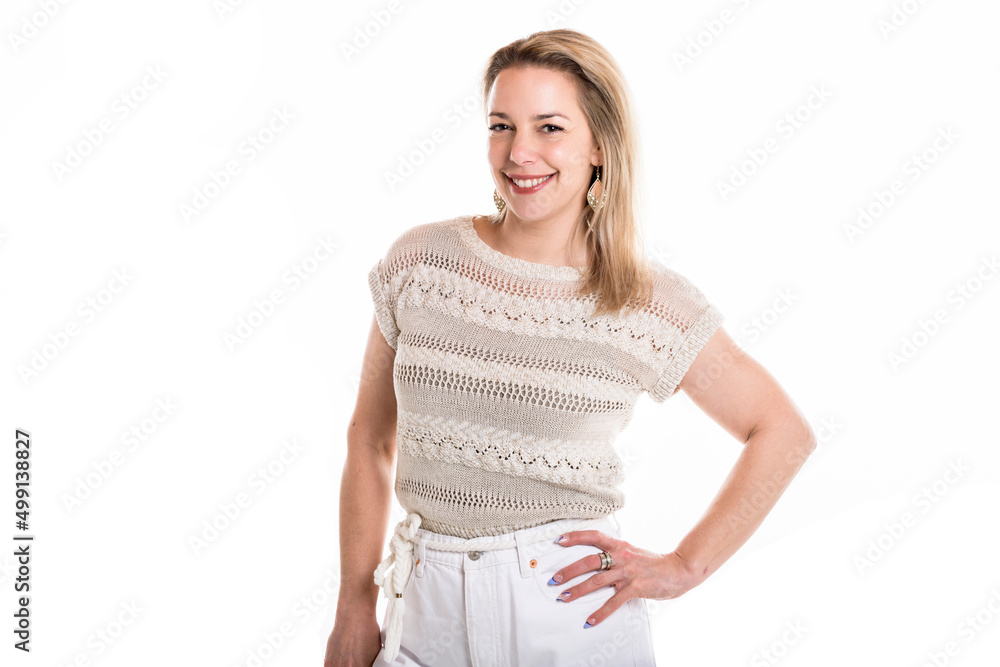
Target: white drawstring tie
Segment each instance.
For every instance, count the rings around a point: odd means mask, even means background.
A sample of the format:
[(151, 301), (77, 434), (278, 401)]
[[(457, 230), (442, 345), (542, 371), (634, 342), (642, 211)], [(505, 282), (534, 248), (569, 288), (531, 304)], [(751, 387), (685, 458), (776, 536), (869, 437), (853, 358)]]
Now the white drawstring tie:
[[(410, 513), (403, 521), (399, 522), (391, 539), (389, 555), (379, 564), (374, 573), (374, 583), (383, 588), (383, 594), (388, 600), (387, 620), (384, 661), (388, 662), (394, 659), (398, 653), (402, 632), (402, 621), (405, 604), (402, 593), (413, 569), (413, 546), (421, 520), (420, 514)], [(386, 577), (385, 572), (395, 563), (391, 576)]]

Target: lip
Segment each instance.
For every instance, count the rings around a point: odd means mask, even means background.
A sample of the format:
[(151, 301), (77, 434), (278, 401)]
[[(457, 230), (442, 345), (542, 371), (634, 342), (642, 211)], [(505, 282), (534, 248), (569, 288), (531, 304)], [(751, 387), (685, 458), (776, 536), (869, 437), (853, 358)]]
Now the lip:
[[(514, 183), (510, 174), (504, 174), (507, 178), (509, 186), (514, 194), (522, 195), (531, 194), (537, 192), (546, 186), (553, 178), (549, 178), (533, 187), (520, 187)], [(549, 174), (527, 175), (515, 175), (520, 180), (526, 180), (538, 178), (542, 178), (546, 176), (555, 176), (556, 172)]]
[(550, 172), (552, 173), (547, 173), (531, 175), (531, 174), (526, 175), (505, 173), (505, 175), (511, 178), (517, 178), (521, 180), (526, 180), (545, 177), (555, 173), (556, 172)]

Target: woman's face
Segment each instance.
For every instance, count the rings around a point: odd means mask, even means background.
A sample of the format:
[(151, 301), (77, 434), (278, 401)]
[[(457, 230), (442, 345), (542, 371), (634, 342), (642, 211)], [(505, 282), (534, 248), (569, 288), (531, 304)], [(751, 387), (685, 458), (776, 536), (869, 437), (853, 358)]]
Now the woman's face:
[[(566, 216), (575, 218), (586, 204), (586, 194), (595, 166), (604, 162), (577, 99), (577, 91), (570, 76), (561, 72), (533, 67), (504, 69), (495, 80), (489, 96), (488, 117), (488, 156), (497, 190), (514, 216), (523, 220), (535, 220)], [(550, 176), (544, 183), (515, 183), (511, 177), (533, 179)]]

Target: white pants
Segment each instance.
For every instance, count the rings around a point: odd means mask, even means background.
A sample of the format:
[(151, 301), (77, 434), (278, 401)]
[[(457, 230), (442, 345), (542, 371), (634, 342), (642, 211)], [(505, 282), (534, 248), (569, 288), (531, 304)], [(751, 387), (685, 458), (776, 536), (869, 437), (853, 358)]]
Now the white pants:
[[(600, 623), (584, 629), (585, 622), (616, 592), (610, 585), (565, 602), (555, 600), (561, 592), (597, 573), (591, 570), (561, 584), (548, 585), (549, 578), (561, 568), (602, 549), (584, 544), (565, 547), (553, 542), (560, 532), (574, 529), (580, 519), (564, 519), (498, 536), (475, 538), (475, 547), (487, 542), (510, 541), (514, 546), (495, 550), (445, 551), (427, 544), (428, 540), (447, 543), (452, 549), (470, 541), (417, 528), (410, 532), (414, 563), (404, 584), (398, 577), (394, 585), (402, 586), (403, 611), (398, 656), (386, 663), (386, 648), (381, 650), (373, 665), (456, 667), (655, 667), (646, 601), (640, 597), (628, 601)], [(613, 513), (580, 529), (593, 529), (620, 539), (622, 529)], [(388, 609), (380, 633), (385, 645), (389, 615)], [(408, 553), (397, 558), (396, 565), (406, 561)]]

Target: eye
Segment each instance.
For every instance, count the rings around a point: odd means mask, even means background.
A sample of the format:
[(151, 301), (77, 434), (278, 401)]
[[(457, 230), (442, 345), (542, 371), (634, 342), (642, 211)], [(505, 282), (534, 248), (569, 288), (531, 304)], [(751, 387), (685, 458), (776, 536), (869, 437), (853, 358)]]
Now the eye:
[[(545, 132), (551, 134), (557, 132), (561, 132), (565, 130), (558, 126), (552, 124), (549, 124), (542, 126), (543, 129), (548, 128), (553, 128), (553, 131)], [(499, 128), (508, 128), (507, 124), (495, 124), (488, 127), (488, 131), (500, 131)]]

